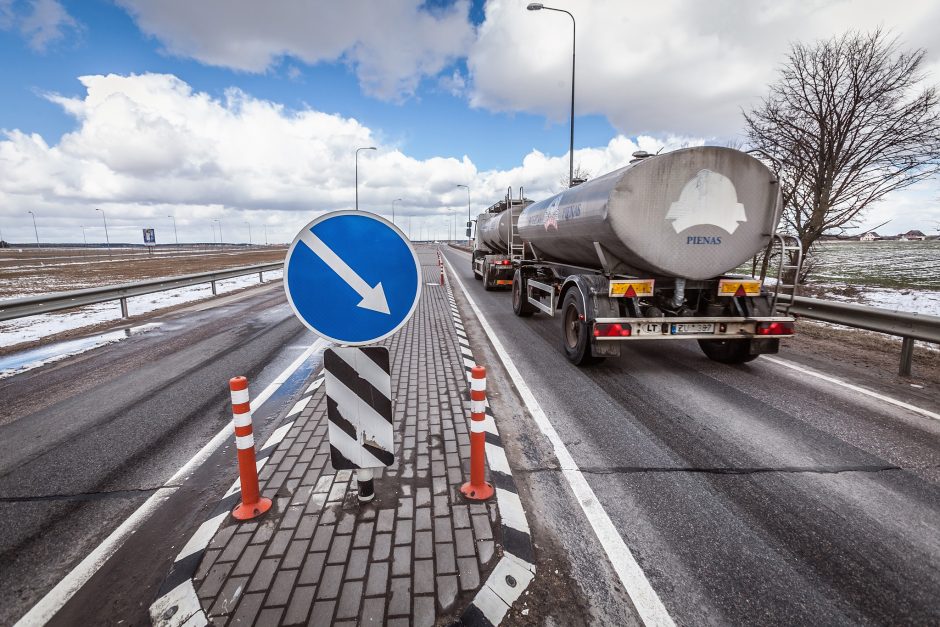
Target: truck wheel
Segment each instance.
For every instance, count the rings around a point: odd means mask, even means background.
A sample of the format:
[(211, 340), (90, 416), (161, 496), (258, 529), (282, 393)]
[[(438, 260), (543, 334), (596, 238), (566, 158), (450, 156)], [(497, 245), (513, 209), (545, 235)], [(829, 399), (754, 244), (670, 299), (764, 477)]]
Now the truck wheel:
[(701, 340), (697, 340), (702, 350), (708, 358), (717, 362), (727, 364), (739, 364), (749, 362), (755, 359), (760, 355), (750, 355), (750, 340)]
[(491, 280), (491, 276), (490, 267), (488, 263), (484, 261), (483, 270), (483, 286), (486, 291), (491, 291), (494, 289), (494, 285)]
[(603, 361), (603, 357), (594, 357), (591, 353), (590, 325), (584, 324), (584, 306), (582, 302), (580, 292), (576, 289), (570, 289), (565, 296), (562, 307), (562, 343), (565, 354), (569, 361), (579, 366), (586, 366)]
[(512, 304), (515, 315), (522, 317), (530, 317), (537, 309), (527, 301), (525, 280), (520, 269), (516, 269), (514, 275), (512, 286)]

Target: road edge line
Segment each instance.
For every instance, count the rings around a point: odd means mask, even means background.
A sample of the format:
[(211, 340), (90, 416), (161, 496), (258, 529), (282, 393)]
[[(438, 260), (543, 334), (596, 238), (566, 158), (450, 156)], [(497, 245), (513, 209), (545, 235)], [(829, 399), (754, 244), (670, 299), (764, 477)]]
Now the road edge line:
[[(116, 528), (15, 623), (13, 627), (26, 627), (49, 622), (58, 612), (97, 572), (121, 547), (128, 538), (171, 496), (180, 488), (176, 485), (202, 464), (223, 443), (233, 435), (232, 421), (228, 421), (220, 431), (192, 457), (160, 488)], [(296, 359), (257, 396), (255, 403), (257, 407), (261, 406), (318, 347), (322, 340), (324, 348), (329, 343), (319, 338)]]
[(608, 557), (642, 621), (645, 625), (659, 625), (665, 627), (674, 627), (674, 622), (654, 589), (583, 475), (570, 453), (529, 388), (506, 350), (458, 275), (449, 259), (442, 255), (456, 281), (505, 368), (530, 414), (541, 431), (549, 440), (562, 469), (562, 473)]
[(802, 366), (796, 365), (790, 361), (765, 355), (762, 360), (772, 363), (809, 375), (856, 392), (860, 393), (932, 419), (940, 421), (940, 414), (936, 413), (879, 393), (872, 390), (843, 381), (839, 379)]

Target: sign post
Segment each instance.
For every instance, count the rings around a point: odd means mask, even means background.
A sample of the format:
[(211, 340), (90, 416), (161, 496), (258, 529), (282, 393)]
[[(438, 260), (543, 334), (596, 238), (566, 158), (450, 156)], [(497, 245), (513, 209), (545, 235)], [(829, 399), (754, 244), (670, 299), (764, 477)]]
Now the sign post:
[(152, 256), (153, 248), (155, 245), (155, 229), (151, 228), (142, 228), (143, 234), (143, 241), (149, 252)]
[(387, 348), (363, 346), (383, 340), (398, 331), (412, 316), (417, 306), (422, 285), (420, 264), (408, 239), (394, 224), (377, 215), (361, 211), (338, 211), (321, 216), (304, 227), (291, 244), (284, 263), (284, 284), (288, 302), (299, 319), (315, 333), (340, 345), (325, 352), (324, 365), (332, 465), (336, 469), (356, 469), (359, 483), (359, 500), (366, 501), (373, 499), (372, 469), (386, 467), (394, 463), (390, 362)]

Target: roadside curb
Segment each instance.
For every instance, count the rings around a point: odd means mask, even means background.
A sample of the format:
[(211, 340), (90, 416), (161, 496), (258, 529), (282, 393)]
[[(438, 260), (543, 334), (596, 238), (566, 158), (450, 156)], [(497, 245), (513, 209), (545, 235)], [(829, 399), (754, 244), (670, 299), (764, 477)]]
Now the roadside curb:
[[(157, 627), (194, 627), (208, 624), (208, 619), (201, 605), (193, 584), (193, 578), (211, 541), (222, 524), (241, 499), (240, 479), (236, 479), (234, 483), (220, 500), (207, 518), (190, 538), (176, 557), (149, 610), (152, 623)], [(257, 453), (256, 470), (260, 471), (294, 424), (297, 415), (304, 409), (325, 379), (322, 371), (306, 389), (303, 394), (286, 415), (287, 420), (274, 431)]]
[[(486, 438), (485, 452), (490, 472), (490, 479), (496, 489), (496, 497), (500, 520), (503, 554), (488, 578), (460, 617), (460, 624), (471, 626), (499, 625), (513, 604), (528, 587), (535, 575), (535, 559), (530, 529), (490, 405), (487, 399), (484, 423)], [(469, 389), (472, 369), (476, 364), (448, 276), (446, 286), (447, 296), (457, 335)]]

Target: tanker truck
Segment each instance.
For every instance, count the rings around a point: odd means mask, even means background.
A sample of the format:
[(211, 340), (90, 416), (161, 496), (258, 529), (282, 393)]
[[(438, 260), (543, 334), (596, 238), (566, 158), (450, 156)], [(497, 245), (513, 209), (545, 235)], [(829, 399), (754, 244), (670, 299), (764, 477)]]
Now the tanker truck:
[[(623, 341), (668, 340), (697, 340), (706, 357), (722, 363), (740, 364), (763, 354), (777, 352), (780, 339), (794, 335), (794, 317), (776, 312), (780, 291), (794, 293), (803, 253), (796, 238), (775, 234), (782, 207), (778, 178), (763, 162), (747, 153), (724, 147), (693, 147), (656, 155), (638, 152), (627, 166), (520, 209), (515, 229), (508, 219), (509, 236), (521, 240), (519, 253), (512, 261), (512, 305), (515, 315), (525, 317), (538, 313), (561, 318), (561, 345), (569, 361), (581, 366), (619, 355)], [(769, 264), (756, 262), (762, 250), (764, 259), (777, 258), (777, 280), (770, 289), (764, 286)], [(752, 259), (750, 274), (734, 271)], [(483, 225), (498, 221), (493, 215)]]
[(508, 288), (512, 282), (514, 269), (512, 265), (513, 261), (521, 258), (523, 247), (517, 232), (517, 222), (522, 210), (534, 202), (524, 198), (524, 194), (520, 192), (520, 199), (512, 198), (511, 188), (504, 199), (491, 206), (477, 217), (476, 226), (476, 234), (471, 260), (474, 277), (482, 281), (484, 289)]

